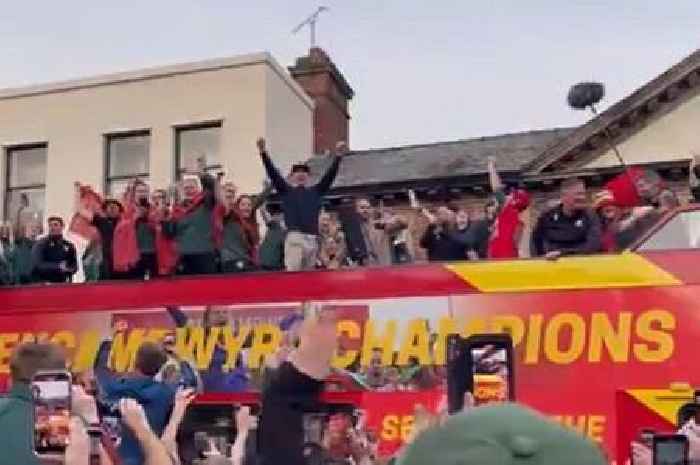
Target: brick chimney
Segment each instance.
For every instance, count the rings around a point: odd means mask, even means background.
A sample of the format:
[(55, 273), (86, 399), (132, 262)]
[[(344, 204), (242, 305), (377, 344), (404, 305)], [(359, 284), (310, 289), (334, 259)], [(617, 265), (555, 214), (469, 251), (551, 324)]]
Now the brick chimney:
[(348, 102), (354, 97), (354, 92), (342, 74), (323, 49), (314, 47), (309, 50), (309, 55), (298, 58), (294, 66), (288, 68), (292, 76), (315, 102), (314, 123), (314, 154), (320, 154), (334, 150), (337, 142), (344, 141), (349, 144), (349, 121)]

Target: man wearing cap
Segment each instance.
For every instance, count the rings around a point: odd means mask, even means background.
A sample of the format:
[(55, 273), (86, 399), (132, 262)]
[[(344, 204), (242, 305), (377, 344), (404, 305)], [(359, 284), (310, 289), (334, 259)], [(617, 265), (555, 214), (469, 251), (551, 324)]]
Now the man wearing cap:
[(32, 252), (32, 269), (36, 280), (40, 282), (47, 282), (60, 283), (71, 282), (73, 274), (77, 271), (77, 257), (75, 245), (63, 238), (64, 220), (58, 216), (48, 217), (48, 226), (49, 232), (48, 236), (38, 241), (34, 246)]
[(451, 417), (441, 425), (420, 433), (404, 451), (397, 461), (397, 465), (533, 465), (606, 465), (607, 461), (598, 446), (574, 430), (567, 430), (532, 410), (513, 404), (495, 404), (487, 406), (478, 407)]
[(314, 270), (318, 248), (318, 218), (321, 210), (323, 197), (333, 183), (338, 172), (341, 156), (345, 154), (348, 148), (341, 141), (338, 145), (330, 167), (316, 185), (310, 185), (310, 168), (304, 163), (297, 163), (292, 166), (289, 182), (285, 180), (274, 165), (267, 152), (265, 140), (261, 137), (256, 143), (265, 168), (274, 187), (280, 196), (286, 225), (288, 231), (285, 241), (285, 266), (288, 271)]

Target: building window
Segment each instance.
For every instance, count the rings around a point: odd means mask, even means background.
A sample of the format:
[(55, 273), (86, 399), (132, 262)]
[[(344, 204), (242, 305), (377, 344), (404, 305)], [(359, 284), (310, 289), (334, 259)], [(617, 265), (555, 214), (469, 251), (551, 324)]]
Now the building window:
[[(32, 218), (39, 224), (43, 223), (45, 210), (45, 188), (47, 157), (47, 144), (37, 144), (36, 145), (12, 147), (6, 150), (6, 187), (4, 211), (4, 219), (12, 222), (19, 220), (25, 225), (27, 219)], [(18, 215), (21, 207), (22, 213)]]
[(207, 172), (214, 174), (222, 169), (222, 159), (220, 149), (220, 144), (221, 122), (211, 123), (176, 128), (176, 176), (179, 180), (183, 173), (195, 169), (197, 165), (196, 161), (199, 157), (204, 156), (206, 161), (206, 166)]
[(136, 178), (147, 182), (149, 175), (149, 158), (150, 132), (145, 131), (106, 135), (105, 186), (105, 191), (108, 196), (120, 199), (129, 182)]

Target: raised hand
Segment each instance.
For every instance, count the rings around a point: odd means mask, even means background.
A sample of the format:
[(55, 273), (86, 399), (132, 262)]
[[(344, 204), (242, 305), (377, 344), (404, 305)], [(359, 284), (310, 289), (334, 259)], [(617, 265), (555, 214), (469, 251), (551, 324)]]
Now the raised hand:
[(341, 156), (341, 157), (347, 154), (349, 150), (348, 147), (347, 143), (345, 141), (341, 141), (336, 144), (335, 151), (336, 156)]
[(261, 137), (257, 139), (256, 143), (259, 153), (263, 154), (262, 153), (266, 152), (266, 140), (263, 138)]

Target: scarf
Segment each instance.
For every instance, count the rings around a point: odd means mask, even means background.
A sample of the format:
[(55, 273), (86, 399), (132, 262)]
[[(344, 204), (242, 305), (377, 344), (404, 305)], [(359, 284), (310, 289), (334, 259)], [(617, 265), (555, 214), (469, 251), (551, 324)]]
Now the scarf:
[[(179, 205), (173, 208), (172, 216), (173, 220), (177, 221), (192, 213), (193, 212), (202, 205), (206, 197), (206, 192), (202, 191), (196, 195), (188, 205)], [(212, 238), (216, 247), (220, 249), (223, 241), (223, 210), (218, 207), (218, 203), (213, 210), (211, 219), (212, 225)]]

